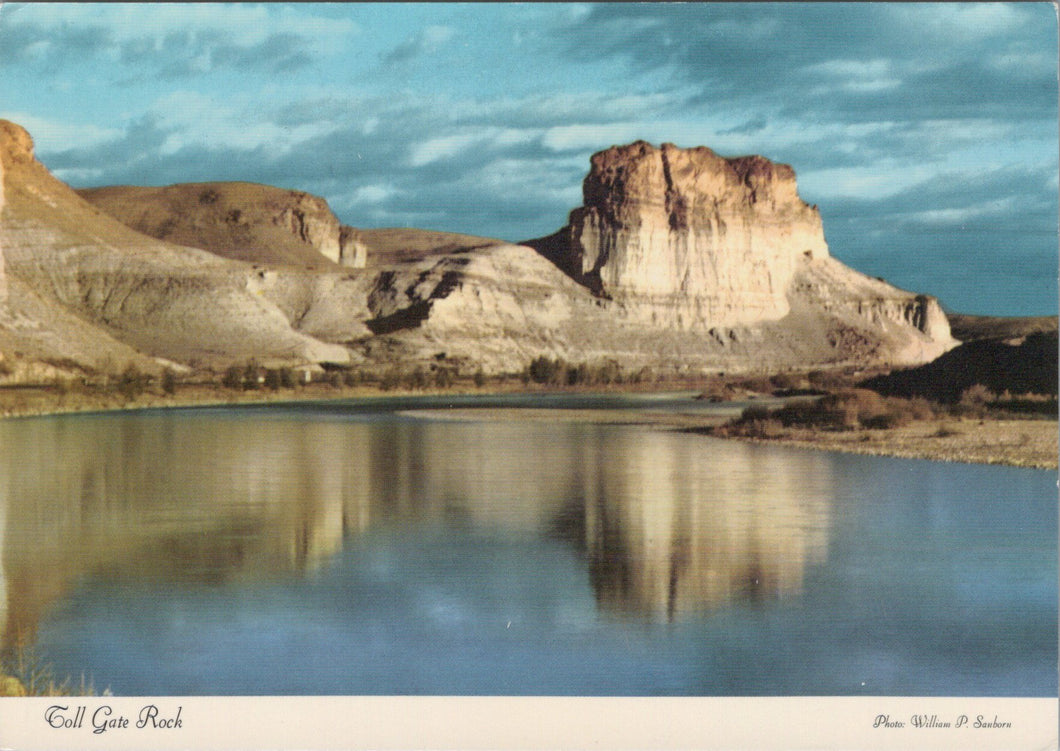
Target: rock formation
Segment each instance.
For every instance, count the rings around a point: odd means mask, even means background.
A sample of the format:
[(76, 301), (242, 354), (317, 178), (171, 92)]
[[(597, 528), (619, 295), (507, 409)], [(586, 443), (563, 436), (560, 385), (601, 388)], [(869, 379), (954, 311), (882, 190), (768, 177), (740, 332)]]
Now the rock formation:
[(889, 342), (883, 359), (894, 362), (923, 362), (953, 346), (945, 316), (934, 298), (909, 293), (849, 269), (829, 256), (818, 209), (800, 200), (792, 167), (754, 156), (725, 159), (705, 147), (682, 149), (668, 143), (659, 148), (641, 141), (595, 153), (583, 187), (584, 205), (571, 212), (568, 225), (552, 236), (527, 242), (599, 297), (613, 301), (616, 314), (630, 321), (682, 331), (699, 331), (730, 338), (731, 332), (787, 320), (796, 329), (792, 314), (838, 316), (851, 326), (877, 330), (866, 339), (877, 339), (883, 328), (906, 343)]
[(739, 325), (783, 318), (789, 310), (787, 291), (800, 259), (829, 256), (818, 211), (802, 202), (797, 193), (793, 169), (756, 156), (725, 160), (707, 148), (680, 149), (668, 142), (659, 149), (640, 141), (594, 154), (583, 188), (584, 206), (571, 212), (561, 265), (599, 293), (619, 299), (635, 317), (651, 319), (684, 328)]
[(514, 373), (539, 356), (674, 375), (924, 363), (953, 346), (946, 318), (933, 298), (903, 291), (852, 270), (830, 257), (817, 210), (800, 201), (791, 168), (757, 157), (723, 159), (708, 149), (655, 148), (642, 142), (597, 153), (584, 186), (585, 205), (571, 212), (569, 225), (549, 238), (520, 245), (484, 238), (408, 229), (355, 229), (341, 225), (323, 200), (304, 193), (248, 183), (202, 183), (153, 188), (116, 187), (75, 192), (55, 178), (33, 157), (32, 141), (22, 128), (0, 120), (0, 164), (3, 170), (0, 254), (0, 360), (34, 364), (38, 378), (70, 365), (89, 369), (133, 363), (148, 369), (174, 363), (213, 368), (254, 358), (259, 362), (355, 364), (372, 369), (448, 367), (465, 372)]
[(79, 195), (129, 227), (157, 239), (207, 250), (221, 256), (259, 263), (285, 264), (298, 267), (327, 268), (328, 263), (359, 269), (366, 264), (366, 248), (357, 230), (340, 224), (324, 199), (302, 192), (249, 183), (231, 182), (227, 183), (194, 183), (155, 187), (118, 186), (79, 190)]
[(289, 273), (282, 282), (268, 277), (266, 270), (191, 248), (164, 243), (134, 231), (84, 201), (70, 188), (54, 178), (33, 156), (32, 139), (20, 126), (0, 120), (0, 161), (3, 167), (4, 201), (0, 215), (0, 245), (3, 249), (8, 304), (0, 321), (0, 351), (7, 358), (40, 364), (55, 363), (91, 368), (122, 368), (126, 363), (154, 371), (167, 361), (213, 364), (257, 358), (306, 363), (350, 362), (348, 349), (308, 336), (291, 325), (303, 311), (291, 309), (299, 299), (313, 296), (316, 286), (312, 278)]

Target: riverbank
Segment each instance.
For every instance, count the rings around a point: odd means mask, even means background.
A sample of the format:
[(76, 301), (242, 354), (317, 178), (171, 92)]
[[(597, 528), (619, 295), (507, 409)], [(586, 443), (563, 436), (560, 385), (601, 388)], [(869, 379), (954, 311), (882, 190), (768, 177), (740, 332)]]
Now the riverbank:
[(735, 438), (741, 440), (851, 453), (924, 459), (936, 461), (1004, 465), (1057, 470), (1060, 451), (1057, 420), (1039, 419), (1007, 419), (987, 418), (982, 420), (968, 419), (945, 419), (929, 420), (895, 428), (840, 431), (807, 430), (793, 429), (772, 438)]
[[(784, 445), (810, 449), (952, 462), (993, 464), (1057, 470), (1060, 451), (1056, 421), (1044, 419), (945, 419), (925, 420), (895, 428), (830, 431), (815, 429), (786, 429), (771, 437), (722, 436), (728, 440)], [(491, 421), (526, 420), (548, 422), (590, 422), (600, 424), (633, 424), (711, 434), (742, 410), (738, 407), (709, 414), (645, 409), (634, 412), (629, 410), (487, 409), (409, 410), (405, 414), (422, 418), (465, 421)]]
[[(731, 440), (787, 445), (813, 449), (945, 461), (1057, 469), (1060, 450), (1057, 419), (1032, 418), (1009, 419), (992, 415), (971, 419), (943, 416), (894, 427), (834, 431), (817, 428), (784, 428), (768, 436), (723, 436)], [(293, 389), (234, 390), (214, 384), (183, 384), (172, 393), (148, 390), (138, 394), (123, 394), (114, 390), (63, 391), (48, 387), (0, 390), (0, 416), (11, 418), (55, 414), (177, 407), (433, 395), (552, 394), (557, 390), (511, 382), (478, 386), (470, 383), (443, 389), (381, 389), (371, 383), (351, 386), (315, 382)], [(701, 409), (701, 403), (690, 400), (689, 409), (636, 409), (472, 408), (437, 410), (410, 410), (408, 414), (426, 418), (458, 420), (527, 420), (632, 424), (713, 434), (726, 422), (740, 414), (743, 404), (735, 402), (715, 404), (709, 411)], [(648, 388), (615, 388), (608, 389), (612, 393), (644, 393)], [(590, 393), (583, 389), (570, 389), (574, 393)], [(756, 403), (765, 404), (768, 400), (759, 398)]]

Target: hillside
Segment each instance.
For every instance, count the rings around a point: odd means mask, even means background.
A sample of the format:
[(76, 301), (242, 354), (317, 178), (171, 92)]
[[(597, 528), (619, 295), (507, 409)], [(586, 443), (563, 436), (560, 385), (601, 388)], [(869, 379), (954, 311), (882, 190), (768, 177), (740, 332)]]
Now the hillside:
[(114, 186), (76, 191), (81, 197), (121, 222), (143, 234), (172, 243), (203, 249), (224, 257), (262, 264), (276, 264), (312, 269), (334, 269), (339, 265), (364, 266), (364, 252), (355, 243), (351, 228), (342, 227), (324, 200), (302, 192), (249, 183), (196, 183), (154, 187)]
[(48, 365), (62, 369), (120, 369), (131, 363), (152, 371), (169, 362), (200, 366), (252, 357), (307, 363), (351, 360), (347, 350), (296, 331), (278, 296), (266, 294), (270, 287), (294, 286), (304, 295), (313, 287), (312, 277), (292, 277), (289, 285), (279, 285), (267, 272), (199, 250), (163, 242), (136, 232), (90, 204), (50, 174), (34, 157), (32, 139), (20, 126), (0, 120), (0, 164), (2, 168), (3, 202), (0, 217), (0, 259), (4, 273), (0, 281), (0, 338), (8, 371), (32, 370)]
[(517, 373), (539, 356), (678, 377), (705, 374), (909, 365), (930, 361), (955, 344), (945, 317), (932, 297), (906, 292), (852, 270), (829, 256), (818, 212), (799, 199), (792, 169), (759, 157), (723, 158), (706, 149), (657, 148), (641, 142), (595, 154), (584, 184), (585, 203), (549, 241), (516, 245), (473, 236), (409, 229), (354, 229), (340, 224), (322, 199), (300, 192), (246, 183), (198, 183), (157, 188), (115, 187), (73, 192), (33, 157), (32, 139), (21, 127), (4, 121), (0, 126), (4, 197), (0, 244), (0, 349), (8, 380), (126, 367), (212, 369), (247, 362), (382, 369), (445, 368), (462, 372)]

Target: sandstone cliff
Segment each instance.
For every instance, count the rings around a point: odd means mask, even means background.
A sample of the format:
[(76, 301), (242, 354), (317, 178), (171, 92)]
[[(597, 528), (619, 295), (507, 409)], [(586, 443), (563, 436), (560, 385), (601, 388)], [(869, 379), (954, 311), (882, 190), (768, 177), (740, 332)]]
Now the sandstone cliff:
[(19, 126), (0, 121), (0, 165), (3, 169), (0, 227), (0, 323), (0, 356), (8, 363), (31, 363), (41, 378), (49, 368), (139, 365), (156, 369), (161, 362), (214, 367), (255, 358), (260, 362), (355, 364), (377, 370), (421, 366), (513, 374), (539, 355), (672, 375), (924, 363), (953, 345), (947, 321), (933, 298), (906, 292), (851, 270), (829, 256), (818, 211), (799, 200), (791, 168), (757, 157), (725, 159), (706, 149), (655, 148), (642, 142), (596, 154), (585, 182), (585, 205), (573, 211), (568, 226), (550, 238), (521, 245), (470, 236), (407, 229), (357, 230), (341, 225), (321, 198), (246, 182), (84, 190), (92, 205), (52, 176), (33, 156), (31, 139)]
[(584, 205), (571, 213), (568, 227), (562, 231), (563, 246), (555, 256), (559, 264), (599, 293), (618, 299), (632, 316), (648, 319), (664, 315), (668, 324), (684, 328), (735, 325), (781, 319), (788, 311), (787, 291), (801, 258), (827, 258), (828, 252), (818, 211), (799, 199), (793, 170), (760, 157), (725, 159), (706, 148), (680, 149), (669, 143), (658, 149), (642, 141), (596, 153), (583, 185)]
[[(659, 148), (641, 141), (595, 153), (583, 185), (584, 205), (571, 212), (568, 225), (552, 236), (527, 242), (576, 280), (611, 303), (616, 315), (631, 321), (681, 331), (721, 332), (763, 328), (781, 321), (804, 337), (863, 338), (863, 355), (886, 362), (909, 363), (928, 361), (953, 345), (945, 315), (934, 298), (912, 294), (854, 271), (830, 257), (818, 209), (800, 200), (793, 169), (758, 156), (725, 159), (707, 148), (682, 149), (668, 143)], [(806, 318), (822, 318), (816, 325), (807, 327)]]

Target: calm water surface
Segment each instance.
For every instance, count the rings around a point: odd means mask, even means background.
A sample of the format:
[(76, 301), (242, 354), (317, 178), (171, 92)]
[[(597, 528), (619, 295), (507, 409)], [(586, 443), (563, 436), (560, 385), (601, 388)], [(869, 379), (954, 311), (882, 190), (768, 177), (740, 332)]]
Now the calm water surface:
[(30, 646), (61, 675), (86, 676), (117, 694), (250, 694), (943, 695), (1055, 696), (1057, 691), (1057, 477), (1056, 472), (859, 456), (744, 444), (636, 426), (532, 422), (458, 422), (412, 418), (401, 410), (472, 404), (711, 410), (686, 398), (568, 397), (396, 400), (38, 418), (0, 422), (0, 622), (4, 649)]

